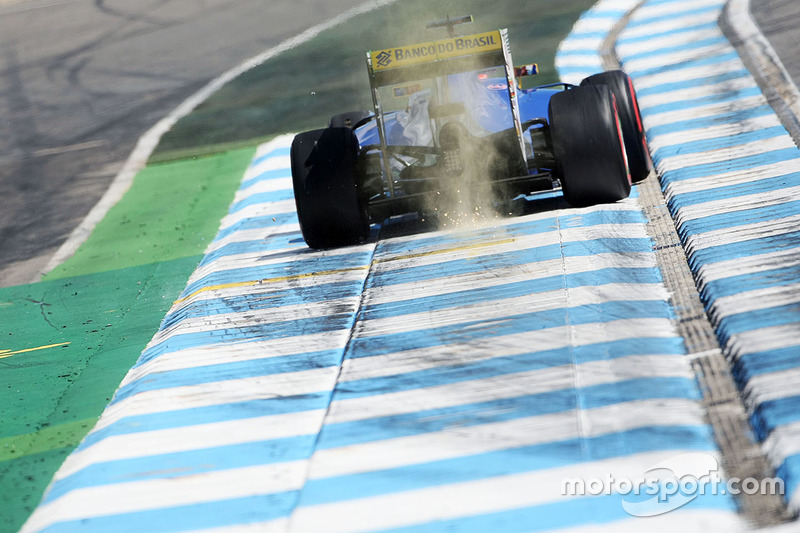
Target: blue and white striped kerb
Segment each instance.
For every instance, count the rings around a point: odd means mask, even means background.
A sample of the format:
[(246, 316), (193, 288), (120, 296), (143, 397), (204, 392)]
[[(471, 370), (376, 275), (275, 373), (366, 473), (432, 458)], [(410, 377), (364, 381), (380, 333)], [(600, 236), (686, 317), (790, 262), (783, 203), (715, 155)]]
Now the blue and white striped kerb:
[(751, 414), (753, 426), (779, 476), (785, 479), (788, 503), (796, 513), (800, 508), (800, 281), (800, 152), (765, 100), (763, 94), (716, 23), (725, 2), (721, 0), (649, 1), (635, 13), (616, 45), (624, 67), (635, 80), (651, 150), (666, 197), (724, 352), (729, 358)]
[(555, 65), (562, 81), (577, 85), (586, 77), (604, 71), (603, 61), (601, 55), (603, 46), (612, 28), (638, 4), (641, 0), (601, 0), (591, 9), (583, 13), (572, 29), (567, 38), (560, 43), (555, 60)]
[(390, 237), (379, 227), (368, 244), (324, 252), (307, 250), (299, 232), (292, 199), (287, 135), (260, 149), (214, 242), (173, 308), (91, 433), (63, 465), (23, 531), (81, 531), (499, 531), (572, 529), (584, 531), (735, 530), (743, 528), (729, 496), (706, 493), (675, 511), (645, 519), (626, 514), (620, 493), (565, 497), (562, 490), (565, 480), (642, 479), (651, 467), (686, 453), (718, 454), (662, 281), (637, 195), (615, 204), (573, 210), (557, 199), (531, 199), (531, 215), (488, 221), (479, 226)]
[[(636, 199), (581, 210), (559, 208), (463, 230), (417, 234), (329, 252), (309, 251), (302, 241), (292, 211), (286, 137), (267, 145), (256, 158), (219, 233), (185, 291), (89, 436), (64, 464), (24, 531), (175, 531), (193, 529), (288, 531), (368, 531), (392, 529), (477, 531), (595, 526), (615, 531), (641, 528), (640, 520), (624, 513), (619, 495), (562, 496), (561, 485), (568, 478), (641, 478), (652, 465), (685, 452), (717, 453), (698, 401), (699, 395), (679, 337)], [(649, 527), (675, 528), (698, 524), (737, 527), (738, 519), (728, 497), (703, 496), (681, 509), (647, 521)]]

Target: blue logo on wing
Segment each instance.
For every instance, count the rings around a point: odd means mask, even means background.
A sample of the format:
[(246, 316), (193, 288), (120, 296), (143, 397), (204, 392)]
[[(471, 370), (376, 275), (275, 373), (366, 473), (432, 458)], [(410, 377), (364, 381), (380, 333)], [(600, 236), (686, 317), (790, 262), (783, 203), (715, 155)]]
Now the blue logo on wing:
[(389, 65), (392, 61), (391, 55), (388, 51), (383, 51), (376, 56), (377, 64), (381, 67), (385, 67)]

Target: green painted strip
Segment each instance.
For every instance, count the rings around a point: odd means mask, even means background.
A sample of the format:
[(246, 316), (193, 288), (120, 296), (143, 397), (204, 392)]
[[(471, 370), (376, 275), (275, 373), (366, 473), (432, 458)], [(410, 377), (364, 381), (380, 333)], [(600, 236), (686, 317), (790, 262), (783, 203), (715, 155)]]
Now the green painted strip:
[(40, 499), (45, 488), (65, 457), (92, 427), (123, 378), (157, 330), (162, 320), (202, 257), (204, 249), (213, 238), (255, 150), (250, 148), (208, 157), (148, 167), (138, 174), (126, 196), (111, 210), (76, 254), (39, 283), (0, 289), (0, 511), (0, 532), (16, 532)]
[(91, 418), (60, 424), (53, 427), (45, 427), (36, 432), (4, 438), (0, 438), (0, 462), (7, 461), (60, 448), (68, 447), (75, 448), (96, 422), (97, 418)]
[(213, 156), (149, 166), (137, 175), (133, 185), (123, 199), (109, 211), (102, 223), (97, 226), (86, 243), (70, 259), (43, 278), (49, 280), (170, 260), (189, 256), (202, 255), (207, 245), (217, 232), (220, 219), (225, 215), (243, 174), (254, 154), (254, 147)]

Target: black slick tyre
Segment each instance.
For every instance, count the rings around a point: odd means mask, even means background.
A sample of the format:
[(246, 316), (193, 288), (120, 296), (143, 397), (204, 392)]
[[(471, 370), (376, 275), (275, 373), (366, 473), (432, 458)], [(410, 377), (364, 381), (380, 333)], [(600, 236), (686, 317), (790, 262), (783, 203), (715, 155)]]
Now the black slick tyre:
[(646, 179), (652, 167), (637, 98), (631, 78), (621, 70), (616, 70), (596, 74), (585, 79), (581, 82), (581, 86), (592, 85), (606, 85), (615, 97), (627, 155), (632, 182), (636, 183)]
[(629, 197), (631, 184), (621, 132), (613, 95), (606, 86), (587, 85), (557, 93), (550, 99), (549, 110), (550, 130), (557, 171), (566, 201), (573, 206), (585, 206), (600, 203), (614, 202)]
[(301, 231), (308, 246), (317, 249), (331, 248), (355, 244), (365, 240), (369, 233), (369, 220), (358, 177), (357, 167), (358, 153), (358, 142), (352, 129), (344, 127), (335, 127), (301, 133), (294, 138), (290, 154), (294, 194)]

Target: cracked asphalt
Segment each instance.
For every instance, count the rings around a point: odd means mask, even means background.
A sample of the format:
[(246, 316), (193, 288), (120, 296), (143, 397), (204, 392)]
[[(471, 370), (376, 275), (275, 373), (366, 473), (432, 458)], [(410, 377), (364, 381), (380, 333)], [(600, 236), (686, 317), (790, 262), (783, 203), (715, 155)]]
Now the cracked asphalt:
[(362, 2), (358, 0), (278, 0), (267, 3), (254, 0), (11, 0), (0, 1), (0, 197), (0, 288), (30, 282), (101, 197), (143, 133), (209, 81), (239, 63), (326, 19)]

